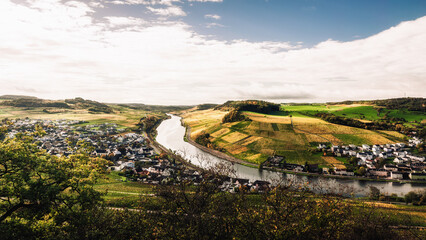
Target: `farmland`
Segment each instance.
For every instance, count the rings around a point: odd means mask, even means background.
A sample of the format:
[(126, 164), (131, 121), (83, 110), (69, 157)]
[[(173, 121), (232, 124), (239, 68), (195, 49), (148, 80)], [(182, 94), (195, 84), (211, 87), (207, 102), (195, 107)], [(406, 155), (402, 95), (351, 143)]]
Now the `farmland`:
[(336, 145), (357, 144), (383, 144), (401, 141), (404, 135), (391, 131), (374, 131), (329, 123), (320, 119), (310, 116), (317, 111), (329, 111), (341, 114), (352, 114), (355, 118), (357, 112), (366, 110), (365, 117), (373, 120), (375, 110), (371, 106), (349, 105), (304, 105), (300, 106), (282, 106), (282, 111), (277, 111), (270, 114), (242, 112), (252, 120), (229, 123), (222, 123), (221, 119), (227, 112), (212, 109), (208, 110), (187, 112), (182, 115), (185, 124), (191, 128), (191, 138), (195, 139), (201, 133), (209, 133), (212, 141), (232, 156), (258, 165), (271, 155), (276, 154), (285, 156), (287, 162), (301, 164), (306, 162), (323, 166), (329, 166), (338, 164), (311, 152), (320, 143), (330, 143)]

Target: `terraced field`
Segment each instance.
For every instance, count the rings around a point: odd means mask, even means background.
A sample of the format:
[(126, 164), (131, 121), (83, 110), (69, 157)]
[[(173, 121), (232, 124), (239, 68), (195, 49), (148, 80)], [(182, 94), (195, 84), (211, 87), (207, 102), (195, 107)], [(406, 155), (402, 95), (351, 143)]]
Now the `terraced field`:
[[(212, 142), (225, 149), (227, 153), (233, 156), (246, 161), (258, 164), (264, 161), (269, 155), (277, 154), (285, 156), (287, 162), (303, 164), (306, 162), (314, 164), (316, 163), (326, 167), (339, 164), (335, 162), (332, 163), (318, 154), (313, 154), (309, 150), (315, 148), (319, 143), (344, 144), (376, 144), (393, 143), (397, 139), (402, 138), (401, 134), (389, 131), (381, 132), (362, 129), (339, 125), (329, 123), (319, 119), (301, 115), (286, 114), (282, 112), (278, 112), (273, 115), (263, 114), (248, 112), (243, 113), (253, 121), (246, 121), (222, 124), (221, 121), (226, 112), (214, 110), (208, 110), (188, 112), (182, 115), (184, 123), (191, 128), (191, 138), (194, 139), (203, 132), (210, 133)], [(344, 106), (332, 106), (332, 109), (338, 111), (347, 108)], [(316, 108), (310, 106), (305, 108), (311, 110)], [(320, 109), (326, 108), (317, 106)]]

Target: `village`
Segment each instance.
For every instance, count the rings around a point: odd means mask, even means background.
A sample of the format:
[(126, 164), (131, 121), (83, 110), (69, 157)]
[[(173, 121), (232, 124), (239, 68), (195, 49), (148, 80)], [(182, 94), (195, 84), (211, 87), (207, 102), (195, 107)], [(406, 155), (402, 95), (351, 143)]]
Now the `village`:
[[(182, 181), (189, 181), (196, 185), (200, 183), (203, 179), (203, 174), (196, 170), (187, 168), (181, 163), (172, 159), (170, 160), (166, 153), (158, 154), (153, 148), (149, 146), (149, 140), (141, 134), (133, 133), (126, 133), (124, 129), (118, 128), (116, 124), (112, 123), (94, 124), (88, 124), (84, 121), (68, 120), (46, 120), (24, 119), (17, 119), (15, 120), (10, 120), (10, 124), (8, 136), (13, 137), (20, 133), (34, 133), (38, 129), (42, 129), (46, 134), (39, 135), (35, 134), (34, 139), (40, 149), (44, 149), (48, 153), (52, 155), (65, 156), (75, 153), (78, 147), (77, 142), (84, 143), (94, 149), (89, 153), (95, 157), (101, 157), (111, 161), (112, 165), (108, 168), (112, 171), (119, 171), (123, 181), (137, 181), (153, 185), (164, 184), (176, 184)], [(262, 191), (268, 188), (269, 182), (260, 180), (252, 182), (246, 179), (226, 177), (221, 187), (221, 191), (235, 192), (242, 188), (251, 191)]]
[(369, 145), (365, 144), (358, 146), (351, 144), (346, 146), (319, 144), (316, 150), (325, 156), (337, 157), (345, 160), (348, 164), (337, 164), (330, 168), (325, 167), (320, 168), (318, 164), (307, 164), (303, 165), (297, 164), (287, 163), (284, 156), (273, 156), (268, 158), (262, 167), (269, 167), (283, 169), (296, 172), (306, 172), (326, 175), (347, 176), (356, 176), (377, 179), (406, 180), (426, 180), (426, 165), (424, 156), (416, 156), (413, 151), (417, 145), (423, 143), (424, 140), (414, 137), (406, 143), (401, 143), (378, 145)]

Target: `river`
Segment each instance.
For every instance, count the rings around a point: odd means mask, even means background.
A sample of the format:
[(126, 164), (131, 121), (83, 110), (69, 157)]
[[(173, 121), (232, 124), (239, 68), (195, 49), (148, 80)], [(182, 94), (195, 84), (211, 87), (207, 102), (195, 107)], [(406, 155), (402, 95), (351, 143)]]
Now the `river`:
[[(335, 193), (347, 195), (352, 195), (358, 197), (366, 196), (370, 191), (370, 185), (379, 189), (381, 193), (390, 194), (394, 193), (402, 196), (411, 191), (417, 191), (426, 189), (426, 183), (404, 183), (360, 180), (346, 179), (338, 179), (313, 176), (305, 176), (281, 173), (267, 170), (261, 170), (234, 163), (236, 164), (229, 164), (235, 171), (238, 178), (250, 179), (251, 181), (260, 180), (264, 180), (272, 182), (281, 182), (286, 184), (291, 183), (295, 185), (308, 188), (316, 192), (325, 193)], [(166, 148), (179, 154), (189, 161), (193, 164), (203, 168), (213, 166), (218, 163), (229, 162), (214, 156), (184, 141), (185, 129), (181, 124), (181, 118), (174, 115), (170, 115), (171, 118), (163, 121), (157, 129), (158, 134), (155, 140)]]

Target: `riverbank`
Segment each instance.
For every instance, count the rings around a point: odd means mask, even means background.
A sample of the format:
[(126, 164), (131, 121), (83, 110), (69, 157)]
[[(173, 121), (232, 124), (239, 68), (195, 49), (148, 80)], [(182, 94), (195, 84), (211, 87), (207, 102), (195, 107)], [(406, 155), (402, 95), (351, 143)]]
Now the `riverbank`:
[[(337, 179), (358, 180), (362, 181), (385, 182), (393, 182), (402, 184), (407, 183), (415, 183), (426, 184), (426, 181), (401, 180), (391, 179), (379, 179), (363, 177), (351, 176), (329, 175), (320, 174), (316, 173), (302, 172), (293, 171), (280, 169), (268, 167), (263, 167), (263, 169), (271, 171), (297, 175), (304, 176), (321, 177), (326, 178)], [(184, 137), (185, 141), (197, 148), (214, 156), (230, 162), (240, 164), (252, 168), (259, 169), (259, 166), (228, 155), (225, 153), (212, 149), (206, 147), (199, 144), (192, 140), (190, 136), (191, 132), (191, 128), (183, 123), (183, 117), (180, 120), (182, 126), (185, 127), (185, 135)]]

